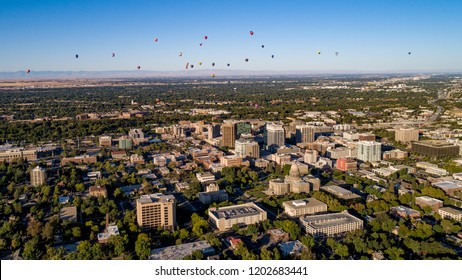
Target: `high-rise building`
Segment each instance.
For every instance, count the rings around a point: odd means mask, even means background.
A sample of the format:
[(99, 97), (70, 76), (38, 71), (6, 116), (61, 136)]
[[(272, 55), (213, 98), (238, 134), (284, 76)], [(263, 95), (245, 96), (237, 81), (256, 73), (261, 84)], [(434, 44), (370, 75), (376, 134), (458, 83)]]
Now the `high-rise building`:
[(315, 141), (315, 135), (316, 129), (314, 126), (308, 125), (297, 125), (296, 128), (296, 143), (310, 143)]
[(316, 163), (316, 162), (318, 158), (318, 152), (315, 150), (306, 150), (304, 156), (304, 162), (310, 164)]
[(222, 125), (223, 134), (222, 132), (222, 146), (226, 146), (232, 148), (234, 148), (236, 137), (237, 139), (237, 130), (236, 123), (226, 123)]
[(453, 143), (449, 143), (445, 141), (429, 140), (424, 141), (412, 142), (411, 149), (412, 152), (431, 157), (453, 157), (459, 155), (459, 146), (454, 145)]
[(303, 216), (299, 218), (301, 226), (305, 229), (306, 233), (313, 235), (314, 237), (327, 236), (332, 236), (343, 233), (352, 231), (363, 228), (363, 221), (350, 214), (345, 210), (344, 212), (338, 213), (325, 214), (309, 216)]
[(362, 161), (367, 162), (371, 162), (380, 161), (381, 159), (381, 143), (370, 141), (359, 141), (358, 143), (357, 154), (357, 158)]
[(266, 125), (266, 144), (268, 149), (270, 150), (274, 150), (285, 145), (285, 141), (284, 129), (282, 125), (281, 125), (270, 123)]
[(172, 195), (150, 194), (148, 195), (143, 195), (136, 201), (137, 221), (142, 230), (149, 230), (153, 229), (162, 228), (169, 230), (173, 230), (176, 226), (176, 198)]
[(130, 129), (128, 136), (132, 140), (135, 145), (139, 145), (139, 144), (147, 141), (147, 140), (144, 136), (144, 134), (141, 129)]
[(258, 142), (252, 140), (242, 139), (242, 138), (235, 141), (235, 151), (238, 156), (253, 158), (259, 158), (260, 156), (260, 149), (258, 143)]
[(31, 185), (34, 186), (40, 186), (45, 184), (46, 182), (46, 169), (39, 166), (38, 166), (31, 170), (30, 177)]
[(395, 141), (406, 143), (413, 141), (418, 141), (419, 139), (419, 130), (411, 127), (402, 127), (395, 130)]
[(208, 140), (212, 140), (220, 136), (220, 125), (218, 124), (212, 124), (207, 126), (207, 136)]

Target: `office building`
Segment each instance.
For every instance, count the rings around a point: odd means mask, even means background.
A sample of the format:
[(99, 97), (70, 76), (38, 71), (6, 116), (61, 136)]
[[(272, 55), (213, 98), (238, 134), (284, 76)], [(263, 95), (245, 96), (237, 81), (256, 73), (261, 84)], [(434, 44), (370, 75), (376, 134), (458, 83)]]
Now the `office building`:
[(445, 207), (438, 209), (438, 214), (444, 219), (452, 219), (458, 221), (462, 221), (462, 209), (454, 207), (450, 206), (452, 207)]
[(359, 195), (355, 194), (354, 193), (339, 186), (333, 185), (327, 185), (320, 188), (320, 189), (331, 194), (339, 199), (344, 200), (353, 200), (358, 199), (361, 197)]
[(299, 218), (300, 223), (307, 233), (317, 237), (332, 236), (352, 231), (363, 228), (363, 221), (350, 214), (346, 210), (340, 213), (325, 214), (309, 216), (303, 216)]
[(418, 141), (419, 139), (419, 130), (411, 127), (402, 127), (395, 130), (395, 141), (401, 142), (404, 143), (408, 143), (414, 141)]
[(110, 136), (100, 136), (99, 139), (99, 146), (101, 147), (112, 146), (112, 137)]
[(308, 164), (312, 164), (316, 163), (316, 162), (318, 158), (318, 151), (314, 150), (306, 150), (304, 154), (304, 162)]
[(268, 150), (275, 150), (280, 147), (284, 146), (285, 142), (284, 127), (281, 125), (270, 123), (266, 125), (266, 145)]
[(260, 149), (258, 144), (256, 141), (244, 139), (243, 140), (242, 138), (235, 141), (235, 151), (238, 156), (244, 157), (255, 158), (259, 158), (260, 156)]
[(173, 230), (176, 226), (176, 198), (172, 195), (151, 194), (147, 195), (142, 195), (136, 202), (137, 222), (141, 229), (142, 230), (150, 230), (159, 228), (163, 228), (169, 230)]
[(34, 186), (40, 186), (45, 185), (46, 181), (46, 172), (45, 168), (39, 167), (41, 166), (37, 166), (31, 171), (30, 176), (31, 185)]
[(199, 182), (203, 183), (215, 181), (215, 177), (212, 173), (208, 172), (205, 172), (201, 173), (196, 173), (196, 177), (199, 181)]
[(132, 139), (129, 138), (125, 136), (124, 136), (120, 138), (119, 137), (118, 144), (119, 149), (125, 150), (129, 150), (132, 149), (133, 145)]
[(212, 125), (207, 125), (207, 138), (208, 140), (212, 140), (220, 136), (220, 130), (221, 128), (219, 124), (210, 124)]
[(105, 186), (96, 185), (89, 187), (89, 195), (95, 197), (100, 197), (107, 198), (108, 194), (107, 190)]
[(235, 142), (237, 138), (237, 127), (236, 123), (224, 123), (222, 126), (223, 133), (222, 134), (222, 141), (221, 146), (225, 146), (227, 147), (234, 148)]
[(308, 198), (304, 199), (288, 201), (283, 202), (283, 207), (286, 214), (292, 217), (299, 217), (299, 216), (315, 214), (323, 212), (327, 212), (327, 204), (324, 203), (314, 198)]
[(394, 150), (384, 152), (383, 154), (383, 158), (384, 160), (395, 159), (404, 159), (408, 158), (409, 153), (406, 151), (402, 151), (398, 149), (394, 149)]
[(357, 169), (357, 163), (355, 160), (348, 158), (338, 158), (336, 162), (336, 169), (346, 172), (349, 171), (356, 171)]
[(147, 142), (147, 140), (144, 135), (144, 134), (141, 129), (130, 129), (128, 136), (132, 140), (135, 145), (139, 145), (140, 143)]
[(412, 142), (411, 147), (411, 152), (419, 154), (424, 156), (435, 157), (454, 157), (459, 155), (459, 146), (452, 144), (454, 143), (449, 143), (445, 141), (431, 140), (425, 140), (423, 141)]
[(297, 125), (296, 128), (296, 134), (295, 132), (296, 138), (296, 143), (310, 143), (315, 141), (316, 126), (306, 125)]
[(243, 162), (243, 158), (239, 156), (235, 155), (231, 155), (227, 156), (224, 156), (220, 158), (220, 162), (223, 166), (227, 167), (234, 166), (241, 166)]
[(437, 211), (439, 208), (443, 207), (443, 201), (432, 197), (426, 196), (415, 197), (415, 204), (421, 207), (422, 208), (427, 206), (432, 208), (433, 211)]
[(373, 162), (380, 161), (381, 159), (381, 143), (370, 141), (359, 141), (358, 144), (357, 159), (366, 162)]
[(224, 190), (218, 190), (214, 191), (198, 192), (198, 199), (204, 204), (211, 204), (212, 202), (216, 202), (227, 201), (229, 198), (228, 193)]
[(267, 212), (262, 209), (252, 202), (249, 203), (225, 207), (215, 208), (209, 208), (208, 213), (211, 223), (220, 231), (224, 231), (232, 228), (235, 224), (240, 226), (254, 224), (263, 221), (267, 219)]
[(411, 208), (401, 205), (393, 207), (391, 207), (390, 210), (391, 213), (402, 218), (408, 218), (413, 219), (420, 218), (421, 216), (420, 212)]

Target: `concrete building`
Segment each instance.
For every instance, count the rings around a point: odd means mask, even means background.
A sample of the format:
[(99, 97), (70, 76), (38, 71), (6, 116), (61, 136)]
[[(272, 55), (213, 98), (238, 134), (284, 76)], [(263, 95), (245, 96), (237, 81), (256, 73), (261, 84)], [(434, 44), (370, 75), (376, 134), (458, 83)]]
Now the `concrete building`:
[(284, 129), (282, 125), (280, 125), (272, 123), (268, 123), (266, 126), (266, 145), (268, 150), (276, 150), (276, 149), (285, 145), (285, 140)]
[(241, 166), (243, 162), (243, 158), (240, 156), (234, 155), (230, 155), (228, 156), (224, 156), (220, 158), (220, 163), (224, 165), (225, 167), (236, 166)]
[(304, 199), (288, 201), (283, 202), (284, 212), (288, 215), (292, 217), (296, 217), (324, 212), (327, 212), (327, 204), (324, 203), (314, 198), (308, 198)]
[(338, 158), (336, 162), (336, 167), (337, 169), (345, 172), (350, 171), (356, 171), (357, 169), (357, 163), (355, 160), (348, 158)]
[(395, 130), (395, 141), (401, 142), (404, 143), (408, 143), (414, 141), (418, 141), (419, 139), (419, 130), (411, 127), (402, 127)]
[(235, 143), (237, 136), (237, 127), (236, 123), (224, 123), (222, 126), (223, 133), (222, 134), (222, 141), (221, 145), (224, 146), (232, 148), (234, 148)]
[(409, 218), (413, 219), (420, 218), (421, 216), (420, 212), (411, 208), (405, 206), (399, 205), (400, 206), (391, 207), (390, 210), (391, 213), (403, 218)]
[(363, 221), (350, 214), (346, 210), (340, 213), (326, 214), (300, 217), (299, 219), (301, 226), (305, 229), (306, 233), (313, 235), (315, 237), (332, 236), (352, 231), (363, 228)]
[(132, 139), (129, 138), (125, 136), (124, 136), (120, 138), (119, 137), (118, 144), (118, 148), (122, 150), (128, 150), (132, 149), (133, 145)]
[(380, 161), (381, 159), (381, 143), (370, 141), (362, 141), (358, 142), (358, 149), (357, 156), (358, 160), (360, 160), (366, 162), (373, 162)]
[(359, 195), (355, 194), (350, 191), (338, 186), (334, 185), (327, 185), (329, 186), (324, 186), (320, 188), (322, 190), (331, 194), (340, 199), (345, 200), (350, 200), (359, 199), (360, 197)]
[(368, 133), (360, 133), (358, 136), (358, 140), (361, 141), (369, 141), (367, 142), (371, 141), (372, 142), (376, 140), (376, 136), (372, 134)]
[(165, 247), (152, 250), (149, 259), (152, 260), (183, 260), (186, 256), (190, 255), (195, 251), (201, 251), (204, 256), (209, 256), (215, 254), (215, 251), (208, 241), (202, 240), (203, 241), (198, 241), (190, 243), (187, 243), (179, 245)]
[(207, 138), (208, 140), (212, 140), (220, 136), (220, 132), (221, 126), (218, 124), (210, 124), (212, 125), (207, 125)]
[(112, 146), (112, 137), (110, 136), (100, 136), (99, 139), (99, 146), (101, 147), (105, 147)]
[(337, 147), (339, 148), (332, 149), (327, 151), (328, 156), (333, 159), (344, 158), (356, 158), (357, 156), (357, 151), (355, 148), (343, 147)]
[(205, 172), (201, 173), (196, 173), (196, 177), (199, 181), (199, 182), (203, 183), (215, 181), (215, 177), (212, 173), (208, 172)]
[(102, 197), (107, 198), (108, 194), (107, 190), (105, 186), (94, 185), (89, 188), (89, 195), (95, 197)]
[(260, 156), (260, 150), (258, 142), (252, 140), (244, 139), (243, 140), (242, 138), (235, 141), (235, 151), (238, 156), (244, 157), (255, 158), (259, 158)]
[(432, 211), (436, 211), (440, 208), (443, 207), (443, 201), (432, 197), (426, 196), (415, 197), (415, 204), (421, 207), (429, 206), (430, 207), (434, 210)]
[(169, 230), (173, 230), (176, 226), (176, 198), (172, 195), (150, 194), (148, 195), (143, 195), (139, 198), (136, 201), (137, 222), (141, 229), (142, 230), (150, 230), (159, 228), (163, 228)]
[(75, 206), (70, 206), (66, 207), (62, 207), (60, 210), (60, 212), (59, 216), (61, 220), (68, 221), (72, 223), (76, 223), (77, 221), (77, 207)]
[(200, 192), (198, 194), (198, 199), (204, 204), (210, 204), (213, 202), (218, 202), (225, 201), (229, 199), (228, 193), (224, 190), (218, 190), (214, 191)]
[(82, 155), (83, 156), (79, 156), (68, 158), (62, 158), (61, 163), (62, 166), (66, 165), (67, 163), (82, 164), (90, 164), (95, 163), (97, 162), (97, 158), (96, 156)]
[(316, 126), (306, 125), (297, 125), (296, 128), (296, 143), (310, 143), (315, 141)]
[(384, 160), (395, 159), (404, 159), (408, 158), (409, 153), (406, 151), (402, 151), (398, 149), (394, 149), (394, 150), (384, 152), (383, 154), (383, 158)]
[(448, 180), (446, 181), (442, 181), (434, 183), (432, 185), (441, 189), (448, 195), (450, 196), (454, 196), (456, 192), (458, 192), (462, 191), (462, 181), (456, 180)]
[(34, 186), (38, 186), (45, 185), (46, 183), (46, 172), (45, 168), (39, 167), (41, 166), (37, 166), (31, 171), (30, 176), (31, 185)]
[(30, 162), (35, 161), (38, 159), (38, 153), (37, 149), (27, 149), (15, 147), (12, 147), (8, 145), (4, 145), (5, 147), (0, 146), (0, 162), (4, 161), (8, 162), (12, 162), (19, 159), (20, 158), (25, 159)]
[(431, 157), (453, 157), (459, 155), (459, 146), (452, 144), (454, 143), (449, 143), (445, 141), (429, 140), (423, 140), (425, 141), (412, 142), (411, 147), (411, 151), (418, 154)]
[(147, 140), (144, 135), (143, 131), (140, 129), (130, 129), (129, 134), (128, 132), (128, 137), (132, 140), (135, 145), (139, 145), (140, 143), (147, 142)]
[(305, 163), (309, 164), (313, 164), (317, 162), (318, 156), (318, 151), (314, 150), (306, 150), (304, 154), (304, 158), (303, 159)]
[(452, 219), (458, 221), (462, 221), (462, 209), (454, 207), (444, 207), (439, 209), (438, 210), (438, 214), (441, 215), (442, 218), (447, 219)]
[(262, 209), (252, 202), (249, 203), (225, 207), (215, 208), (209, 208), (208, 213), (211, 222), (219, 231), (223, 231), (227, 230), (231, 228), (236, 224), (240, 226), (254, 224), (263, 221), (267, 219), (267, 212)]

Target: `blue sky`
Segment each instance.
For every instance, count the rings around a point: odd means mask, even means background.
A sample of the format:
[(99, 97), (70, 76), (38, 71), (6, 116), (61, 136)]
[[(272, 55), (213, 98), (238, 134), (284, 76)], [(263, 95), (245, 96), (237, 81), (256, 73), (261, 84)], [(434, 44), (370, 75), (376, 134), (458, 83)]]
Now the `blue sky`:
[[(57, 0), (0, 0), (0, 71), (21, 71), (27, 69), (34, 71), (52, 70), (57, 71), (134, 70), (138, 64), (145, 70), (183, 70), (186, 63), (194, 64), (196, 69), (208, 69), (214, 61), (215, 68), (226, 69), (226, 62), (231, 64), (231, 69), (248, 70), (272, 70), (276, 71), (299, 70), (331, 71), (340, 70), (375, 71), (402, 70), (462, 70), (462, 1), (330, 1), (268, 0), (241, 1), (237, 0), (193, 1), (158, 0), (154, 1), (81, 0), (77, 1)], [(248, 35), (251, 30), (255, 32), (254, 36)], [(116, 57), (111, 57), (112, 52), (116, 52)], [(181, 50), (183, 57), (177, 56)], [(244, 58), (250, 58), (246, 64)]]

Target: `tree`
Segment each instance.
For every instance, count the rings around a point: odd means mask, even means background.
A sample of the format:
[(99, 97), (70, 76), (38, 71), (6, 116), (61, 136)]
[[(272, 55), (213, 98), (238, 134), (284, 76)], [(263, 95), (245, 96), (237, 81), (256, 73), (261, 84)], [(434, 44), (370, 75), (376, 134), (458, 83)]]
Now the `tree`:
[(27, 233), (32, 237), (35, 237), (40, 235), (42, 231), (42, 223), (34, 218), (31, 218), (29, 221), (27, 229)]
[(386, 248), (385, 252), (387, 255), (389, 259), (394, 260), (400, 260), (404, 258), (400, 257), (404, 254), (404, 250), (400, 249), (402, 248), (393, 247), (391, 247), (387, 249)]
[(39, 242), (38, 237), (35, 237), (29, 240), (24, 244), (24, 248), (22, 254), (23, 259), (30, 260), (39, 260), (41, 257), (42, 252), (41, 251), (39, 247)]
[(145, 260), (149, 258), (151, 249), (151, 243), (150, 239), (148, 235), (144, 233), (140, 233), (137, 238), (136, 242), (135, 243), (135, 251), (139, 259)]
[(126, 241), (122, 236), (118, 235), (114, 235), (109, 237), (108, 241), (109, 247), (110, 245), (115, 255), (116, 256), (120, 256), (125, 250)]
[(91, 250), (92, 246), (89, 241), (86, 240), (81, 242), (77, 245), (77, 259), (82, 260), (91, 260), (92, 258), (92, 252)]
[(191, 220), (192, 232), (195, 236), (200, 237), (204, 235), (207, 231), (209, 227), (209, 226), (206, 220), (195, 213), (193, 213), (191, 217)]

